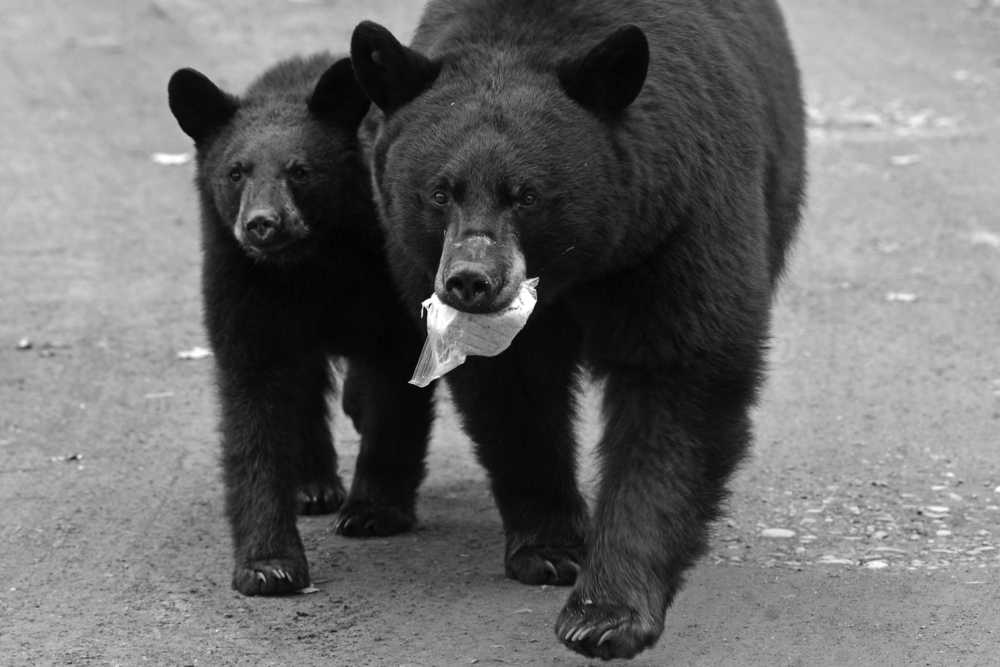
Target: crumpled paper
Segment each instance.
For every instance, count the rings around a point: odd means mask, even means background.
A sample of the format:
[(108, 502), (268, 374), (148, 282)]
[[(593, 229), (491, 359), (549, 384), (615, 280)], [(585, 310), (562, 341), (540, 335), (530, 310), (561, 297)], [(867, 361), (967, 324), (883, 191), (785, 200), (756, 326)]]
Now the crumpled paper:
[(428, 335), (410, 383), (420, 387), (424, 387), (465, 362), (468, 355), (495, 356), (507, 349), (516, 335), (523, 329), (537, 302), (537, 277), (523, 281), (517, 296), (508, 308), (497, 313), (477, 314), (459, 311), (440, 301), (436, 294), (422, 302), (422, 309), (426, 319)]

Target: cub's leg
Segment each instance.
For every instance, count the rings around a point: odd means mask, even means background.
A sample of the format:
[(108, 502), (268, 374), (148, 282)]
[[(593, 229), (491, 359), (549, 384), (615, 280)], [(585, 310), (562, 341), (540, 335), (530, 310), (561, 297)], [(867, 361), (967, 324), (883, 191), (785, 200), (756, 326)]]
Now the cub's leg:
[[(328, 361), (321, 351), (296, 353), (289, 356), (242, 354), (217, 347), (219, 385), (222, 408), (222, 457), (226, 495), (226, 509), (232, 532), (235, 562), (232, 582), (235, 589), (247, 595), (271, 595), (289, 593), (310, 584), (308, 565), (296, 525), (296, 513), (302, 492), (312, 493), (312, 508), (334, 509), (344, 494), (335, 470), (336, 461), (326, 419), (326, 393), (330, 385)], [(316, 467), (306, 474), (302, 459), (304, 453)]]
[(417, 489), (425, 475), (425, 458), (434, 414), (433, 385), (423, 389), (408, 384), (410, 368), (408, 363), (393, 363), (384, 359), (376, 361), (356, 357), (351, 359), (344, 389), (344, 408), (362, 437), (352, 485), (336, 526), (336, 532), (349, 537), (387, 536), (411, 530), (416, 524), (415, 508)]
[(330, 428), (330, 419), (327, 397), (333, 391), (332, 376), (328, 369), (326, 373), (315, 373), (309, 378), (302, 378), (306, 382), (311, 382), (313, 386), (303, 386), (299, 422), (301, 434), (297, 440), (301, 446), (300, 452), (295, 458), (297, 486), (296, 499), (296, 513), (304, 515), (334, 514), (340, 507), (347, 495), (338, 473), (338, 460)]

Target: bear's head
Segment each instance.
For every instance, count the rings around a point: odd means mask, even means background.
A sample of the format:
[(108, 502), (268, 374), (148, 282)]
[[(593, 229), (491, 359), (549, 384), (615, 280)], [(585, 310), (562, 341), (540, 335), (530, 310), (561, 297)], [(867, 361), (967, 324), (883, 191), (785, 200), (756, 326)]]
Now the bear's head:
[(367, 190), (358, 154), (356, 131), (370, 104), (356, 82), (348, 58), (336, 62), (321, 74), (310, 92), (290, 83), (290, 73), (277, 70), (262, 78), (242, 99), (224, 92), (204, 75), (190, 68), (175, 71), (168, 84), (169, 105), (182, 130), (195, 141), (198, 167), (197, 182), (201, 191), (204, 215), (225, 229), (227, 234), (254, 260), (280, 264), (297, 261), (317, 251), (319, 238), (335, 234), (338, 226), (348, 225), (361, 189), (367, 205)]
[(443, 301), (466, 312), (494, 312), (506, 308), (516, 296), (523, 278), (539, 276), (540, 306), (571, 284), (587, 280), (606, 268), (611, 250), (622, 243), (623, 227), (635, 206), (627, 176), (619, 172), (623, 118), (643, 87), (649, 63), (649, 48), (643, 32), (633, 25), (620, 28), (589, 49), (558, 62), (534, 62), (513, 48), (467, 49), (432, 59), (400, 44), (389, 30), (368, 21), (355, 28), (350, 53), (357, 79), (383, 116), (375, 135), (371, 158), (376, 201), (393, 243), (403, 247)]

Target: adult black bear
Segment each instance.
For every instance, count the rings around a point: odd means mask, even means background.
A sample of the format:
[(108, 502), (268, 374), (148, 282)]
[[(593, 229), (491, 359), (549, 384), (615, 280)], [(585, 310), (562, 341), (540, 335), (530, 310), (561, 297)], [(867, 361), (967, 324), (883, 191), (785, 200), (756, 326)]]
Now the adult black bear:
[[(235, 548), (234, 588), (245, 594), (281, 594), (305, 587), (311, 581), (294, 514), (342, 511), (336, 530), (346, 535), (388, 535), (413, 526), (416, 489), (424, 474), (424, 459), (432, 414), (432, 390), (419, 390), (406, 384), (423, 337), (412, 316), (404, 312), (385, 261), (384, 241), (375, 216), (365, 169), (359, 158), (356, 130), (370, 104), (355, 82), (349, 61), (324, 54), (281, 62), (260, 76), (240, 99), (223, 92), (202, 74), (186, 68), (175, 72), (168, 85), (170, 107), (184, 132), (195, 140), (202, 216), (204, 320), (215, 355), (222, 412), (221, 429), (226, 502)], [(345, 502), (328, 420), (327, 395), (333, 388), (329, 356), (350, 358), (343, 403), (362, 436), (353, 487)]]
[[(506, 572), (524, 583), (576, 583), (555, 626), (558, 637), (575, 651), (603, 658), (630, 657), (656, 642), (684, 572), (705, 549), (709, 522), (718, 515), (727, 480), (752, 440), (748, 413), (762, 378), (771, 296), (799, 218), (804, 184), (803, 108), (797, 69), (779, 10), (772, 0), (546, 0), (433, 0), (428, 6), (409, 49), (376, 23), (364, 22), (353, 32), (351, 58), (360, 83), (378, 108), (369, 127), (375, 196), (388, 237), (390, 262), (412, 308), (433, 290), (446, 302), (465, 311), (491, 312), (505, 308), (525, 276), (538, 276), (538, 307), (509, 350), (497, 358), (474, 358), (447, 376), (457, 406), (491, 480), (506, 532)], [(591, 524), (575, 479), (574, 396), (581, 362), (605, 382), (605, 431), (599, 446), (603, 475)]]

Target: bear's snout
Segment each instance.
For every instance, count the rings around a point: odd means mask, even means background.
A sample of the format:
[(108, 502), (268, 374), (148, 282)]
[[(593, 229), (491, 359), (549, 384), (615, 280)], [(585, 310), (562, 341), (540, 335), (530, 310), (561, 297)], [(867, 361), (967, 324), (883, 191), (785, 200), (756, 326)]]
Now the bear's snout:
[(517, 294), (520, 284), (524, 278), (524, 260), (520, 249), (513, 239), (500, 243), (483, 234), (471, 234), (456, 243), (453, 239), (454, 230), (449, 228), (440, 259), (436, 281), (436, 291), (439, 299), (457, 310), (473, 313), (489, 313), (501, 311), (508, 307)]
[(281, 236), (280, 231), (281, 222), (279, 217), (275, 211), (259, 211), (251, 214), (245, 224), (247, 235), (247, 240), (252, 244), (259, 247), (263, 247), (269, 245), (277, 240)]
[(468, 312), (488, 312), (495, 299), (497, 288), (496, 281), (487, 273), (485, 265), (474, 262), (459, 261), (453, 263), (449, 272), (444, 281), (444, 289), (448, 299), (442, 299), (456, 309)]

